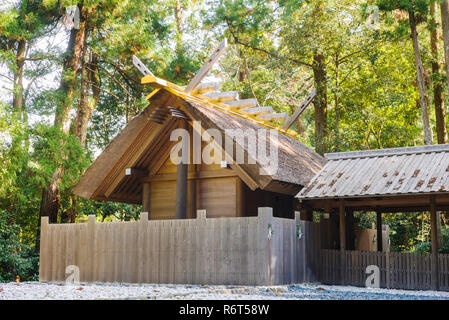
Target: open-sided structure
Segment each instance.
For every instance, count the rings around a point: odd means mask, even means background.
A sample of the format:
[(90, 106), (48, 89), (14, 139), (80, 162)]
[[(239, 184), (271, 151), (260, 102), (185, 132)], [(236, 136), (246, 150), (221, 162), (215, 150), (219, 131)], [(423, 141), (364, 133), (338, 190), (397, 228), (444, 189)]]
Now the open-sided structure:
[[(377, 226), (382, 225), (382, 213), (393, 212), (410, 212), (429, 211), (431, 215), (431, 234), (432, 244), (431, 267), (431, 280), (432, 288), (438, 288), (438, 283), (443, 278), (439, 274), (438, 250), (441, 239), (439, 211), (449, 211), (449, 145), (399, 148), (326, 154), (325, 157), (329, 160), (323, 168), (297, 196), (300, 201), (300, 208), (303, 213), (303, 218), (310, 220), (312, 211), (325, 212), (335, 217), (340, 230), (339, 247), (343, 256), (345, 249), (354, 245), (348, 242), (348, 220), (351, 220), (353, 211), (373, 211), (377, 213)], [(382, 229), (378, 227), (378, 249), (382, 252)], [(448, 272), (447, 267), (440, 272)]]

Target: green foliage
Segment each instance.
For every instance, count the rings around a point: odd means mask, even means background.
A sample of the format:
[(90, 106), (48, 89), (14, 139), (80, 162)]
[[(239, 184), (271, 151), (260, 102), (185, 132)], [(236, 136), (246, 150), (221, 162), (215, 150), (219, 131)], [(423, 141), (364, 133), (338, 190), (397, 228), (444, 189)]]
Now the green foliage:
[(111, 202), (105, 202), (80, 199), (79, 204), (79, 209), (85, 217), (89, 215), (95, 215), (101, 219), (101, 221), (128, 221), (137, 220), (140, 218), (140, 214), (142, 210), (140, 205), (136, 206), (127, 204)]
[[(449, 228), (442, 228), (441, 232), (442, 236), (442, 248), (438, 249), (439, 253), (445, 254), (449, 254)], [(430, 253), (431, 247), (431, 242), (429, 241), (424, 241), (419, 243), (418, 243), (414, 246), (412, 251), (418, 253)]]
[(22, 281), (37, 281), (38, 265), (39, 257), (33, 248), (23, 243), (21, 236), (21, 230), (20, 226), (14, 223), (14, 218), (9, 214), (3, 210), (0, 209), (0, 282), (4, 282), (15, 281), (17, 278)]
[[(429, 75), (428, 96), (432, 102), (432, 88), (435, 83), (445, 83), (446, 74), (436, 76), (430, 73), (432, 57), (428, 31), (442, 26), (428, 19), (429, 1), (425, 0), (319, 0), (315, 1), (291, 0), (271, 1), (249, 0), (177, 1), (136, 0), (124, 1), (115, 0), (83, 1), (88, 10), (88, 29), (86, 41), (86, 63), (94, 55), (98, 61), (99, 99), (89, 123), (86, 146), (82, 146), (75, 135), (62, 133), (52, 125), (58, 103), (66, 98), (57, 87), (64, 56), (62, 51), (69, 34), (57, 25), (64, 7), (80, 2), (71, 0), (23, 0), (0, 13), (0, 75), (3, 95), (0, 100), (0, 211), (9, 241), (17, 244), (17, 233), (20, 226), (23, 250), (4, 258), (9, 265), (5, 281), (17, 274), (27, 280), (35, 269), (35, 258), (25, 246), (34, 246), (37, 231), (42, 189), (49, 182), (57, 167), (64, 171), (59, 185), (61, 201), (60, 215), (74, 210), (78, 221), (93, 213), (103, 221), (136, 220), (141, 206), (78, 199), (71, 194), (73, 186), (95, 157), (131, 119), (148, 105), (145, 97), (151, 89), (139, 84), (140, 73), (132, 65), (132, 55), (138, 56), (155, 75), (185, 86), (208, 57), (212, 48), (225, 36), (231, 45), (211, 74), (221, 80), (221, 90), (237, 90), (241, 98), (256, 98), (261, 106), (271, 106), (278, 112), (293, 113), (314, 87), (313, 56), (319, 52), (325, 59), (327, 106), (327, 141), (330, 151), (343, 151), (421, 145), (423, 140), (414, 62), (407, 11), (414, 11), (417, 17), (423, 62)], [(429, 220), (419, 213), (384, 215), (384, 222), (390, 225), (392, 251), (428, 250)], [(14, 76), (17, 71), (17, 43), (25, 38), (27, 46), (24, 78), (27, 88), (21, 117), (15, 117), (11, 104), (12, 94), (3, 88), (11, 89)], [(311, 147), (315, 145), (315, 112), (312, 104), (291, 128), (299, 132), (301, 141)], [(366, 24), (370, 4), (377, 4), (382, 11), (377, 29)], [(80, 101), (81, 81), (79, 73), (74, 80), (76, 84), (72, 106), (74, 112)], [(370, 227), (375, 220), (375, 213), (358, 214), (361, 227)], [(91, 98), (93, 91), (91, 86), (86, 95)], [(431, 125), (435, 124), (434, 115), (431, 115)], [(447, 243), (447, 227), (443, 232)], [(45, 41), (56, 44), (42, 45)]]

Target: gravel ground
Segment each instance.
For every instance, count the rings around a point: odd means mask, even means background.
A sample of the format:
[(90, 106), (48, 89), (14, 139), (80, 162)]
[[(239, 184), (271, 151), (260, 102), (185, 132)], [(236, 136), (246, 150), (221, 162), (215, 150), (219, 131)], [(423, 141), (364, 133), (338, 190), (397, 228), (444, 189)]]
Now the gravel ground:
[(414, 300), (428, 299), (449, 300), (449, 292), (421, 291), (394, 290), (361, 288), (346, 286), (329, 286), (318, 284), (305, 284), (286, 286), (258, 287), (244, 286), (206, 286), (184, 285), (118, 284), (90, 284), (68, 285), (60, 283), (21, 282), (23, 283), (0, 283), (0, 300), (42, 300), (47, 299), (70, 300), (115, 299), (161, 299), (165, 300), (172, 299), (207, 300), (211, 299), (222, 300), (237, 300), (241, 299), (250, 300), (290, 299), (311, 300)]

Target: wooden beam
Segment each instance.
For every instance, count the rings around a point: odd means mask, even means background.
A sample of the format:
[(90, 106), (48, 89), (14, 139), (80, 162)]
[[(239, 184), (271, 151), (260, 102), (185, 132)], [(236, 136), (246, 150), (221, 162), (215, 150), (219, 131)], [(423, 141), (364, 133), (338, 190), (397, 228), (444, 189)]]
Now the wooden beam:
[(339, 212), (340, 232), (340, 249), (343, 253), (346, 248), (346, 230), (345, 211), (344, 202), (342, 199), (340, 202), (339, 208)]
[(196, 211), (198, 207), (197, 204), (197, 193), (198, 187), (197, 189), (197, 184), (199, 184), (199, 181), (195, 179), (190, 179), (192, 180), (188, 180), (188, 202), (189, 206), (187, 214), (188, 218), (191, 219), (195, 218)]
[(209, 98), (209, 101), (214, 102), (219, 102), (234, 101), (239, 99), (239, 95), (237, 91), (229, 91), (225, 92), (213, 92), (204, 94), (205, 97)]
[(133, 55), (133, 64), (137, 67), (140, 72), (146, 76), (149, 75), (149, 76), (153, 76), (153, 74), (140, 60), (137, 56)]
[[(207, 93), (214, 92), (218, 91), (219, 87), (219, 83), (217, 82), (209, 82), (207, 83), (201, 83), (191, 92), (194, 94), (203, 94)], [(185, 88), (184, 89), (185, 91)]]
[(126, 168), (125, 171), (125, 176), (130, 176), (138, 178), (141, 178), (147, 176), (148, 174), (145, 170), (141, 170), (136, 168)]
[(439, 279), (438, 252), (438, 242), (437, 219), (437, 215), (435, 201), (435, 197), (430, 195), (430, 203), (431, 225), (431, 278), (432, 290), (438, 290)]
[(188, 164), (181, 163), (177, 165), (176, 195), (176, 219), (186, 219), (187, 207), (187, 176)]
[(347, 250), (355, 250), (355, 227), (354, 212), (351, 208), (346, 208), (346, 232), (347, 236), (346, 247)]
[(272, 107), (254, 107), (250, 108), (245, 108), (240, 110), (242, 111), (252, 115), (258, 116), (264, 114), (269, 114), (273, 112), (273, 111)]
[(147, 182), (142, 184), (142, 212), (144, 212), (148, 213), (149, 218), (151, 216), (150, 209), (150, 183)]
[[(382, 210), (382, 212), (388, 212), (383, 209), (387, 208), (391, 209), (396, 207), (403, 210), (407, 210), (407, 208), (414, 208), (421, 207), (425, 208), (424, 211), (428, 211), (429, 201), (429, 195), (406, 195), (402, 196), (387, 196), (383, 197), (379, 196), (376, 200), (376, 197), (354, 198), (345, 199), (345, 207), (349, 207), (362, 210)], [(301, 206), (305, 205), (314, 209), (315, 210), (326, 210), (325, 205), (337, 209), (339, 206), (339, 199), (333, 198), (327, 199), (313, 199), (309, 200), (303, 199), (301, 202)], [(435, 194), (436, 207), (449, 206), (449, 201), (447, 194), (443, 195)]]
[[(188, 172), (187, 179), (190, 180), (203, 179), (207, 179), (227, 177), (236, 177), (237, 175), (236, 173), (229, 169), (225, 170), (210, 170), (198, 172)], [(150, 175), (149, 177), (145, 177), (140, 180), (142, 182), (169, 181), (173, 181), (177, 180), (177, 173), (161, 173), (163, 174)]]
[(306, 100), (297, 108), (291, 117), (287, 120), (283, 126), (284, 131), (285, 130), (291, 127), (291, 126), (298, 118), (304, 111), (312, 101), (315, 97), (317, 94), (317, 93), (316, 89), (313, 89), (312, 93), (308, 96)]
[(257, 100), (253, 98), (249, 99), (243, 99), (241, 100), (227, 101), (223, 103), (230, 106), (230, 107), (238, 109), (247, 108), (257, 107), (258, 105)]
[[(177, 166), (176, 194), (176, 219), (187, 219), (187, 189), (188, 187), (187, 182), (188, 168), (188, 164), (180, 162)], [(187, 130), (187, 123), (183, 122), (181, 127)], [(183, 150), (187, 150), (184, 147)]]
[(206, 75), (215, 63), (225, 51), (227, 48), (227, 39), (225, 38), (219, 45), (215, 50), (208, 60), (186, 87), (184, 91), (187, 93), (191, 93), (199, 84), (201, 81)]
[(340, 275), (341, 279), (341, 284), (344, 285), (345, 283), (344, 275), (345, 275), (345, 261), (346, 239), (346, 225), (345, 212), (344, 201), (340, 199), (339, 206), (339, 218), (340, 240), (340, 263), (341, 271)]
[(243, 182), (239, 177), (235, 177), (236, 185), (236, 212), (237, 217), (242, 217), (246, 215), (245, 210), (245, 198)]
[(264, 120), (273, 121), (279, 121), (286, 120), (288, 117), (287, 113), (272, 113), (268, 114), (262, 114), (257, 116), (257, 118)]
[[(437, 229), (437, 233), (438, 247), (440, 250), (443, 246), (442, 240), (441, 225), (441, 221), (440, 212), (438, 211), (443, 211), (443, 210), (439, 210), (440, 209), (436, 208)], [(448, 210), (444, 210), (445, 211), (447, 211)]]
[(384, 251), (383, 250), (382, 245), (383, 247), (383, 239), (382, 234), (383, 236), (382, 227), (382, 212), (380, 211), (376, 211), (377, 229), (377, 250), (380, 252)]
[[(196, 214), (200, 208), (201, 206), (201, 188), (200, 181), (196, 180), (195, 181), (195, 201), (196, 209), (194, 213), (195, 216), (193, 217), (197, 218)], [(202, 164), (193, 164), (195, 173), (198, 174), (200, 173), (201, 165)]]

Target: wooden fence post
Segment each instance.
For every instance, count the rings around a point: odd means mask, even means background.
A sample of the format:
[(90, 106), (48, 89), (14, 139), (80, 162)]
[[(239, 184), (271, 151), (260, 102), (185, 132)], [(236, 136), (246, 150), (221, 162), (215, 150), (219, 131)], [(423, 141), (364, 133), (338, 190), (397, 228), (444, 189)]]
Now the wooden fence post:
[(203, 284), (207, 284), (207, 280), (208, 281), (206, 272), (208, 267), (209, 267), (210, 261), (207, 261), (207, 246), (208, 244), (204, 241), (206, 237), (206, 217), (207, 215), (206, 210), (196, 210), (196, 246), (195, 271), (195, 275), (194, 279), (195, 283), (203, 285)]
[(377, 209), (376, 214), (377, 238), (377, 250), (378, 252), (382, 252), (383, 251), (383, 247), (382, 226), (382, 212), (378, 210)]
[(48, 251), (48, 233), (49, 217), (45, 216), (41, 218), (40, 244), (40, 253), (39, 276), (39, 281), (41, 282), (45, 282), (49, 280), (47, 277), (48, 265), (48, 259), (50, 258), (47, 253)]
[(434, 196), (430, 196), (431, 226), (431, 276), (432, 290), (438, 290), (439, 279), (438, 260), (438, 230), (437, 216), (435, 198)]
[(339, 203), (339, 214), (340, 242), (340, 265), (341, 271), (340, 269), (341, 284), (344, 285), (345, 283), (345, 274), (346, 268), (345, 261), (346, 239), (346, 229), (345, 212), (344, 201), (341, 199)]
[(271, 241), (271, 237), (273, 233), (273, 209), (268, 207), (258, 208), (258, 219), (257, 242), (257, 246), (259, 250), (257, 250), (258, 271), (257, 273), (262, 275), (257, 278), (257, 280), (263, 282), (256, 285), (273, 285), (275, 280), (274, 277), (274, 266), (272, 263), (272, 254)]
[[(303, 235), (304, 229), (305, 229), (301, 220), (301, 212), (295, 212), (295, 224), (296, 228), (295, 232), (295, 242), (294, 263), (295, 283), (305, 282), (306, 265), (305, 244), (305, 239)], [(301, 240), (298, 234), (296, 234), (298, 231), (298, 224), (301, 229)], [(302, 277), (299, 276), (302, 274)]]
[(151, 193), (151, 187), (150, 183), (146, 182), (145, 181), (142, 185), (142, 211), (145, 212), (149, 213), (151, 204), (150, 202), (151, 196), (150, 191)]
[(138, 268), (138, 283), (144, 283), (146, 279), (144, 279), (144, 275), (146, 274), (145, 270), (147, 265), (147, 255), (146, 253), (148, 249), (145, 235), (146, 235), (146, 231), (148, 220), (149, 212), (142, 212), (140, 215), (140, 219), (138, 229), (138, 254), (137, 258)]
[(88, 254), (90, 260), (88, 264), (88, 269), (85, 273), (86, 277), (86, 282), (91, 282), (95, 281), (94, 277), (95, 259), (96, 261), (95, 249), (96, 245), (95, 228), (95, 215), (89, 215), (88, 218), (88, 233), (89, 237)]
[(385, 251), (385, 265), (386, 269), (385, 280), (387, 289), (390, 289), (390, 271), (391, 273), (390, 267), (391, 269), (390, 262), (390, 251), (389, 249), (386, 253)]
[(197, 219), (206, 219), (206, 214), (207, 216), (206, 210), (197, 210)]

